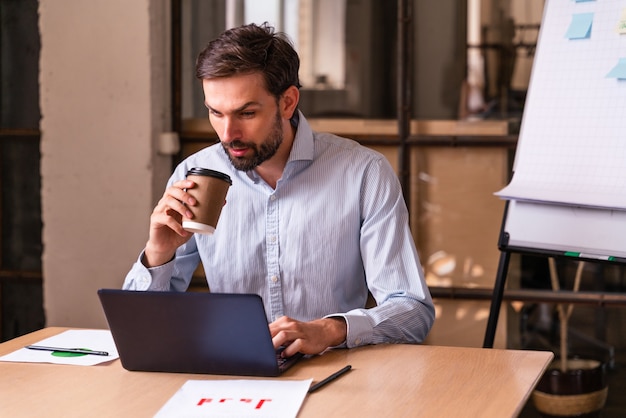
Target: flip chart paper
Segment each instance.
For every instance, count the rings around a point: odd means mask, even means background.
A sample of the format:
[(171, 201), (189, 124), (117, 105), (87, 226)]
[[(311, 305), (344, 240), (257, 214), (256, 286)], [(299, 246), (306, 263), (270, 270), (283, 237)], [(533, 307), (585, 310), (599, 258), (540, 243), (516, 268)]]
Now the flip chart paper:
[(626, 9), (625, 7), (622, 11), (621, 16), (616, 29), (617, 33), (622, 34), (626, 34)]

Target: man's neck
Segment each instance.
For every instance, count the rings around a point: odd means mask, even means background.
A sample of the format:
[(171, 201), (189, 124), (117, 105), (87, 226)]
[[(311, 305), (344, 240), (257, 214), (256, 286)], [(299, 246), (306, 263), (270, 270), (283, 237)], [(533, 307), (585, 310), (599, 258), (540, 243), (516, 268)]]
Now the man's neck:
[(284, 137), (281, 145), (274, 156), (260, 165), (256, 167), (255, 171), (269, 186), (275, 189), (278, 181), (282, 176), (284, 169), (287, 163), (294, 142), (295, 134), (295, 130), (289, 123), (287, 127), (284, 131)]

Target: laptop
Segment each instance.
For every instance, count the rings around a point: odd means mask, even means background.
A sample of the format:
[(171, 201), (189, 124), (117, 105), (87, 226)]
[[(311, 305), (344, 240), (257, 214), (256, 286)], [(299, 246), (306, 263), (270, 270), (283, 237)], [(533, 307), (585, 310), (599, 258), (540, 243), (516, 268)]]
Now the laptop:
[(261, 297), (255, 294), (226, 294), (202, 292), (174, 292), (132, 291), (116, 289), (99, 289), (98, 294), (123, 367), (131, 371), (145, 371), (256, 376), (278, 376), (303, 356), (298, 355), (283, 359), (273, 345)]

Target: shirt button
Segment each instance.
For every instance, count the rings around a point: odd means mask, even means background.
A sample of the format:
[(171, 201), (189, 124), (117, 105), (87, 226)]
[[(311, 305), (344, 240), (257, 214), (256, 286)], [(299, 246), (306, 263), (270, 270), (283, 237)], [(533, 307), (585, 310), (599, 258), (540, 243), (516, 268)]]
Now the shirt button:
[(359, 346), (357, 345), (361, 345), (362, 341), (360, 338), (358, 338), (354, 341), (355, 345)]
[(277, 196), (273, 194), (270, 196), (270, 199), (271, 201), (275, 201), (277, 197), (275, 197)]
[(274, 235), (273, 234), (270, 238), (270, 242), (273, 243), (277, 242), (276, 241), (276, 236)]
[(276, 276), (272, 276), (271, 279), (272, 282), (275, 283), (278, 281), (278, 277)]

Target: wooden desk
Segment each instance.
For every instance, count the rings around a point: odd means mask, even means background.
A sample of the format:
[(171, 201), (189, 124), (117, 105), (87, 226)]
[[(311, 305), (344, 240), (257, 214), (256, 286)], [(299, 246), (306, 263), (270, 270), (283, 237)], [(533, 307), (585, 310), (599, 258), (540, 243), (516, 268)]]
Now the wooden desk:
[[(551, 352), (522, 351), (418, 345), (379, 345), (346, 350), (335, 350), (303, 361), (286, 372), (280, 379), (300, 379), (311, 378), (318, 381), (349, 363), (354, 367), (351, 372), (316, 392), (307, 396), (297, 417), (397, 417), (402, 416), (425, 417), (509, 417), (518, 415), (539, 378), (553, 357)], [(106, 416), (115, 417), (152, 417), (186, 381), (192, 379), (230, 379), (225, 376), (161, 373), (131, 372), (124, 370), (118, 360), (103, 365), (85, 366), (0, 362), (0, 416), (13, 417), (33, 416), (62, 417)], [(65, 330), (65, 328), (47, 328), (0, 344), (0, 356)]]

